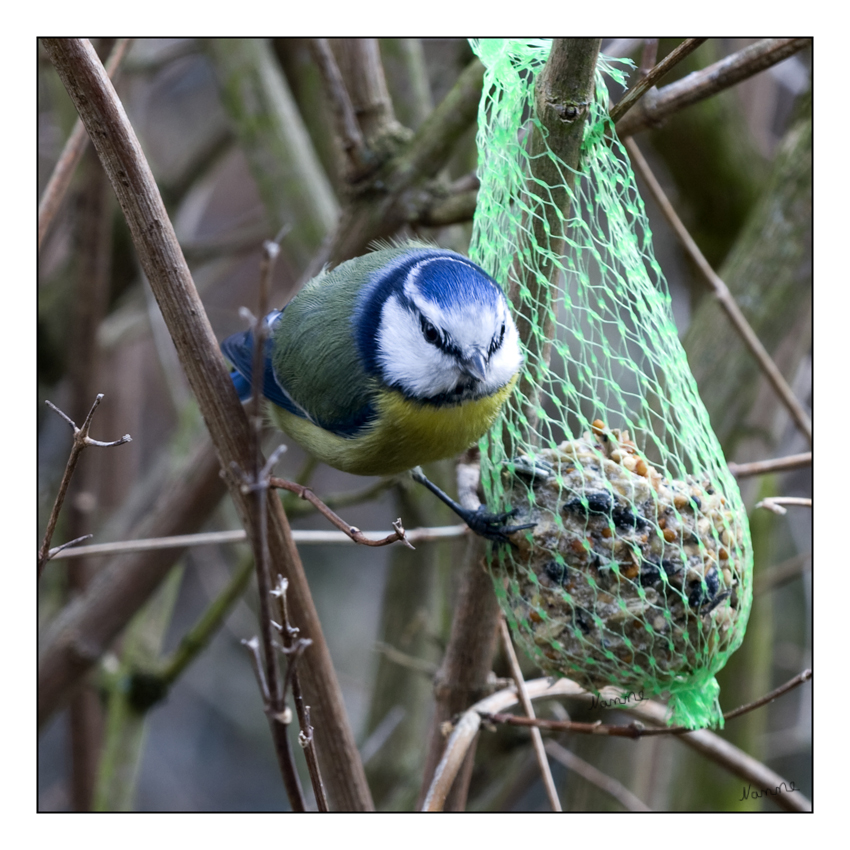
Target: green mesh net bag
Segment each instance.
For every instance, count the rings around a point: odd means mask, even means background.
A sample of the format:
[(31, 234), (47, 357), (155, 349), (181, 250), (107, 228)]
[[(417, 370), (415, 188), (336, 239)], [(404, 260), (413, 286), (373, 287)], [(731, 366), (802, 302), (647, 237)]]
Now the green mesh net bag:
[[(482, 441), (482, 479), (488, 504), (516, 508), (515, 523), (535, 522), (534, 530), (516, 533), (513, 546), (494, 547), (490, 564), (498, 597), (516, 640), (546, 674), (568, 677), (594, 692), (609, 684), (644, 696), (670, 694), (671, 722), (694, 728), (723, 724), (715, 676), (743, 639), (753, 594), (751, 544), (745, 510), (698, 393), (674, 324), (666, 282), (654, 255), (646, 215), (628, 160), (607, 116), (608, 97), (602, 72), (622, 85), (626, 72), (600, 57), (573, 190), (567, 188), (568, 167), (550, 150), (533, 109), (535, 77), (547, 60), (550, 44), (545, 41), (480, 40), (472, 44), (487, 68), (478, 129), (480, 189), (470, 255), (508, 291), (527, 350), (524, 376), (493, 429)], [(539, 157), (546, 157), (563, 186), (539, 182)], [(545, 141), (530, 153), (535, 123)]]

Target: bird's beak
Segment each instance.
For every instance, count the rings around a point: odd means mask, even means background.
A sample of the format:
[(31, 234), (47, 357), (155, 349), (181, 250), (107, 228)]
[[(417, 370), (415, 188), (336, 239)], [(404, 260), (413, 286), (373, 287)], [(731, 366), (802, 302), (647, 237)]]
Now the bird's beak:
[(470, 356), (461, 362), (461, 368), (464, 373), (479, 381), (483, 381), (485, 377), (486, 365), (486, 360), (483, 354), (480, 350), (476, 349)]

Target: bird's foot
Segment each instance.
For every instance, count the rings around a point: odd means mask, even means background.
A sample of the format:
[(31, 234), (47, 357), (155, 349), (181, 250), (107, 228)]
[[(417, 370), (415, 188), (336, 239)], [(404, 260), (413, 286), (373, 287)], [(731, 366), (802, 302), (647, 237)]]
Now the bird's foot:
[(517, 514), (516, 508), (508, 512), (496, 513), (490, 513), (482, 506), (474, 511), (464, 511), (460, 516), (474, 533), (496, 543), (504, 544), (511, 543), (510, 535), (523, 530), (534, 528), (536, 524), (532, 523), (517, 525), (509, 525), (505, 522)]

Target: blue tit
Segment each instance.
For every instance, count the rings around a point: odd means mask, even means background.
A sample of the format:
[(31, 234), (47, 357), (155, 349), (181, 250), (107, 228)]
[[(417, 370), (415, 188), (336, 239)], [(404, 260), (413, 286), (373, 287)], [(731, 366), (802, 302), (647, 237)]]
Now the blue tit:
[[(275, 424), (316, 458), (337, 469), (360, 475), (390, 476), (409, 470), (481, 533), (500, 527), (507, 515), (471, 515), (423, 477), (419, 465), (460, 454), (478, 440), (491, 425), (514, 386), (523, 360), (516, 327), (501, 288), (485, 271), (460, 254), (421, 243), (409, 242), (380, 248), (317, 275), (284, 308), (265, 317), (269, 330), (264, 359), (262, 394), (272, 402), (271, 415)], [(249, 330), (226, 338), (221, 348), (234, 367), (233, 380), (243, 401), (252, 393), (253, 333)]]

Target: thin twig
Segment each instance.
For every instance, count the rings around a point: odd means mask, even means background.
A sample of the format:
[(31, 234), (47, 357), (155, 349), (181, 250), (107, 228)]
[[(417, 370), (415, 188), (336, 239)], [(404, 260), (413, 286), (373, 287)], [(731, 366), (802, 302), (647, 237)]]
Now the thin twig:
[(103, 394), (98, 394), (82, 426), (78, 428), (74, 422), (63, 412), (50, 402), (45, 402), (68, 423), (74, 431), (74, 439), (70, 454), (48, 522), (43, 541), (38, 556), (37, 576), (40, 580), (45, 564), (64, 547), (59, 547), (51, 553), (50, 544), (70, 482), (83, 449), (90, 445), (102, 447), (118, 446), (131, 441), (131, 436), (125, 435), (118, 440), (108, 442), (98, 441), (89, 437), (89, 431), (94, 413), (103, 398)]
[(766, 38), (742, 50), (661, 89), (651, 98), (646, 98), (616, 125), (617, 134), (621, 139), (657, 124), (677, 111), (716, 94), (784, 60), (812, 43), (811, 38)]
[[(359, 490), (332, 494), (323, 499), (324, 504), (334, 510), (364, 503), (373, 500), (394, 486), (396, 482), (391, 478), (379, 479), (373, 484)], [(316, 511), (315, 507), (309, 503), (299, 499), (296, 494), (284, 496), (284, 506), (288, 516), (292, 517), (309, 515)], [(311, 473), (311, 469), (304, 469), (299, 472), (295, 479), (296, 483), (309, 486), (304, 472)], [(309, 456), (311, 461), (318, 463), (313, 457)]]
[(615, 123), (620, 120), (625, 113), (633, 107), (648, 90), (654, 86), (674, 67), (706, 41), (706, 38), (690, 38), (684, 40), (660, 62), (650, 69), (642, 79), (635, 83), (610, 111), (610, 118)]
[(294, 761), (288, 734), (288, 719), (285, 709), (285, 690), (282, 686), (274, 638), (275, 630), (271, 609), (271, 584), (268, 541), (268, 508), (271, 471), (286, 447), (280, 445), (266, 461), (263, 457), (262, 448), (263, 417), (262, 412), (264, 360), (268, 327), (265, 317), (268, 304), (273, 270), (280, 248), (278, 241), (269, 240), (264, 243), (260, 274), (257, 317), (252, 324), (254, 346), (252, 368), (252, 397), (249, 410), (252, 468), (250, 474), (233, 466), (243, 479), (242, 492), (253, 494), (255, 502), (249, 518), (253, 526), (252, 538), (260, 604), (260, 628), (267, 686), (265, 707), (287, 796), (294, 811), (306, 811), (306, 805)]
[(276, 477), (271, 477), (270, 482), (271, 487), (286, 490), (295, 494), (312, 505), (327, 519), (354, 542), (364, 545), (376, 547), (388, 545), (397, 541), (401, 541), (409, 548), (414, 548), (408, 540), (400, 518), (392, 523), (394, 531), (383, 539), (376, 540), (368, 538), (358, 528), (348, 524), (321, 501), (310, 488), (305, 486)]
[(616, 779), (604, 773), (555, 741), (550, 739), (545, 742), (546, 752), (569, 769), (614, 798), (627, 810), (647, 812), (652, 811), (646, 804)]
[(65, 543), (57, 547), (51, 548), (48, 556), (50, 560), (53, 560), (58, 554), (80, 542), (92, 538), (94, 534), (86, 534)]
[(685, 250), (697, 265), (740, 336), (758, 362), (765, 375), (801, 431), (812, 441), (812, 427), (811, 420), (795, 397), (788, 384), (744, 316), (725, 283), (710, 266), (677, 214), (633, 139), (626, 139), (624, 143), (635, 166)]
[(270, 699), (269, 689), (263, 669), (262, 660), (260, 656), (259, 646), (259, 642), (256, 636), (249, 639), (244, 639), (240, 642), (248, 650), (251, 660), (252, 666), (264, 703), (268, 703)]
[(755, 508), (760, 508), (769, 510), (778, 515), (784, 515), (788, 512), (784, 505), (789, 505), (807, 507), (812, 508), (812, 499), (803, 497), (770, 497), (762, 500), (755, 505)]
[(300, 726), (299, 743), (304, 752), (319, 812), (330, 811), (319, 768), (310, 716), (310, 707), (305, 704), (296, 668), (298, 657), (311, 643), (310, 639), (299, 638), (299, 629), (291, 624), (286, 600), (287, 580), (278, 574), (277, 584), (272, 594), (277, 600), (281, 622), (279, 630), (283, 644), (283, 651), (287, 660), (287, 670), (283, 698), (285, 702), (287, 686), (291, 688)]
[[(243, 529), (172, 536), (167, 537), (122, 541), (84, 546), (69, 550), (64, 549), (76, 540), (51, 550), (51, 557), (58, 560), (131, 553), (162, 549), (170, 549), (245, 542), (248, 536)], [(411, 543), (418, 543), (452, 539), (465, 536), (470, 532), (465, 523), (451, 526), (425, 527), (405, 531), (405, 539)], [(299, 545), (333, 545), (359, 543), (346, 532), (315, 530), (293, 530), (292, 540)], [(380, 530), (359, 532), (369, 540), (383, 535), (390, 538), (396, 533)]]
[[(503, 615), (500, 619), (500, 630), (502, 643), (522, 707), (526, 715), (530, 718), (534, 718), (535, 714), (532, 703), (528, 695), (521, 669), (512, 642), (507, 623)], [(558, 812), (562, 810), (546, 755), (542, 737), (539, 729), (534, 729), (531, 733), (532, 744), (543, 782), (552, 810)]]
[(788, 470), (812, 465), (812, 453), (808, 452), (789, 456), (742, 464), (731, 462), (728, 465), (730, 472), (737, 478), (747, 477)]
[[(56, 164), (40, 201), (38, 213), (38, 230), (37, 247), (40, 248), (65, 196), (78, 163), (89, 139), (82, 121), (78, 118)], [(123, 38), (118, 40), (110, 54), (105, 66), (108, 77), (113, 80), (118, 69), (133, 42), (132, 38)]]

